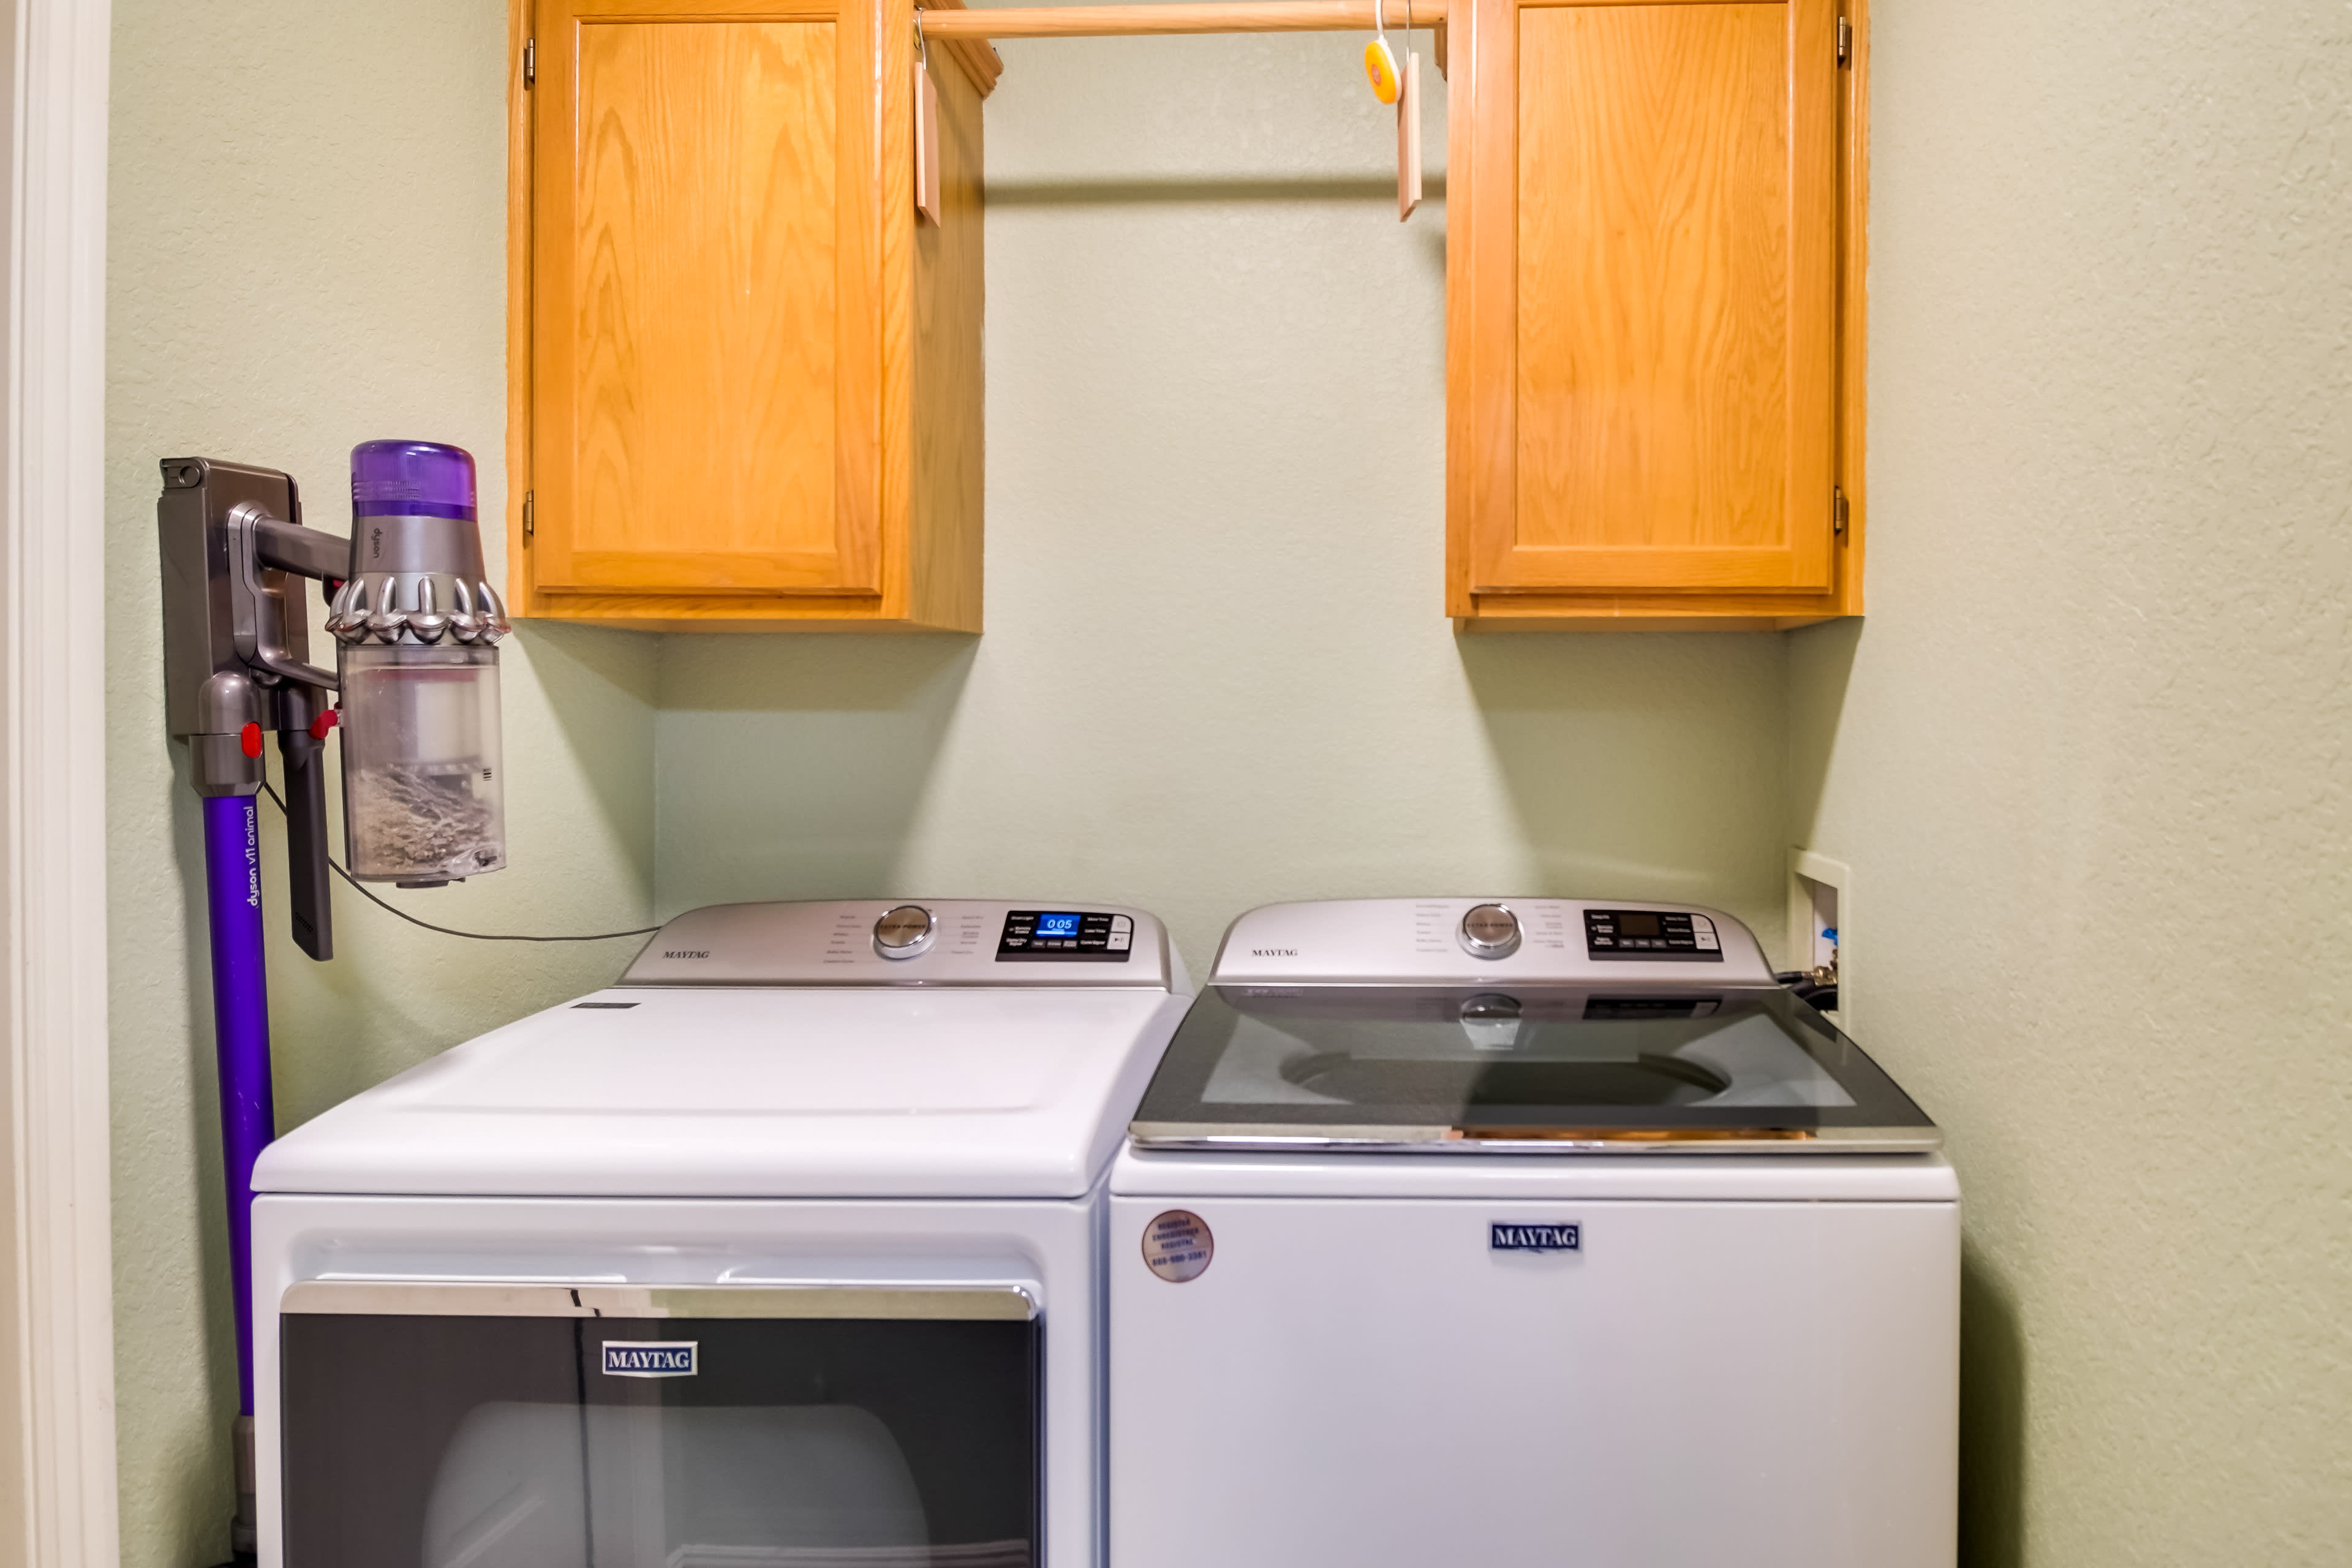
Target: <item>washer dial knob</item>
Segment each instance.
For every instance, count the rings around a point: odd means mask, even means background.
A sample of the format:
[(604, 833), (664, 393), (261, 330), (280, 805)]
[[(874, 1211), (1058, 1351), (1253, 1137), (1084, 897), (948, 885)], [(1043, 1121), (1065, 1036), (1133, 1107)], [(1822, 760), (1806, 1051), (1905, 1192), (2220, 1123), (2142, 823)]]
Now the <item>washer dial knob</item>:
[(1499, 959), (1507, 956), (1518, 949), (1523, 933), (1517, 914), (1501, 903), (1483, 903), (1468, 910), (1460, 926), (1461, 943), (1472, 955), (1483, 959)]
[(921, 906), (908, 904), (896, 907), (884, 913), (874, 925), (873, 939), (877, 954), (887, 959), (902, 959), (915, 956), (929, 947), (937, 927), (933, 915)]

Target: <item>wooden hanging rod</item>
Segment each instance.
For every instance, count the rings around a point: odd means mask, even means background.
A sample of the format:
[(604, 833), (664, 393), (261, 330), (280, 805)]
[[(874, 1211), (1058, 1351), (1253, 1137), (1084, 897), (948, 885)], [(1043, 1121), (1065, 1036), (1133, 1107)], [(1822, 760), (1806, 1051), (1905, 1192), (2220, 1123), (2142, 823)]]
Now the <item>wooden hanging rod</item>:
[[(1376, 0), (1228, 0), (1219, 3), (923, 9), (919, 20), (926, 37), (938, 40), (1373, 30)], [(1443, 27), (1447, 19), (1448, 0), (1411, 0), (1409, 16), (1413, 28)], [(1385, 0), (1385, 26), (1402, 30), (1408, 24), (1407, 0)]]

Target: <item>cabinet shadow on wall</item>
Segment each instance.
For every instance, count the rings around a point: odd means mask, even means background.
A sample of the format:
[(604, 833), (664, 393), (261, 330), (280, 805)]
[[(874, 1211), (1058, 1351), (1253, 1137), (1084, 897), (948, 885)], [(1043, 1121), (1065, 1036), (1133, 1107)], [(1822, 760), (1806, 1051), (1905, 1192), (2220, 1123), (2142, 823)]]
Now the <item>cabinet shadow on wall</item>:
[(911, 892), (897, 886), (898, 868), (971, 670), (978, 639), (957, 635), (829, 636), (747, 634), (666, 637), (661, 655), (656, 739), (656, 915), (709, 903), (751, 900), (866, 898)]
[(1529, 850), (1541, 865), (1542, 891), (1565, 896), (1650, 898), (1725, 906), (1753, 925), (1769, 946), (1780, 935), (1767, 917), (1778, 910), (1782, 860), (1785, 653), (1773, 634), (1523, 634), (1467, 635), (1455, 639), (1461, 662)]
[(1959, 1563), (1969, 1568), (2017, 1568), (2022, 1562), (2024, 1348), (2009, 1289), (1975, 1249), (1964, 1246), (1961, 1276)]
[(1815, 843), (1815, 830), (1848, 686), (1864, 625), (1862, 617), (1852, 617), (1786, 633), (1788, 651), (1787, 779), (1790, 843), (1837, 853), (1837, 848)]
[(617, 842), (625, 847), (637, 884), (649, 889), (653, 882), (653, 796), (650, 749), (637, 742), (651, 723), (657, 698), (659, 640), (652, 634), (534, 619), (519, 626), (517, 637), (554, 728), (577, 759), (577, 773)]

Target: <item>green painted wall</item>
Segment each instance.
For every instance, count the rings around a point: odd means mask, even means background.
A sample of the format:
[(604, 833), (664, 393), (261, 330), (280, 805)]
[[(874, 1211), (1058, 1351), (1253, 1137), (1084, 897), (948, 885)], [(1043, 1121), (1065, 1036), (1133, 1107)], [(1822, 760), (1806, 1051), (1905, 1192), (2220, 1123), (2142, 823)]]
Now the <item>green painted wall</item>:
[[(988, 103), (988, 630), (982, 638), (668, 638), (661, 656), (656, 889), (662, 909), (741, 898), (929, 893), (1123, 900), (1161, 913), (1198, 973), (1234, 913), (1276, 899), (1482, 890), (1637, 894), (1714, 901), (1778, 931), (1785, 645), (1767, 636), (1456, 637), (1443, 613), (1443, 203), (1400, 226), (1395, 215), (1392, 121), (1361, 86), (1359, 39), (1313, 37), (1006, 42), (1007, 74)], [(1430, 69), (1426, 136), (1433, 170), (1444, 154), (1443, 87)]]
[[(927, 892), (1126, 899), (1167, 915), (1197, 971), (1232, 912), (1273, 898), (1498, 889), (1683, 897), (1727, 905), (1778, 944), (1785, 846), (1801, 841), (1853, 864), (1859, 919), (1849, 952), (1869, 1042), (1949, 1126), (1969, 1194), (1968, 1560), (1979, 1563), (2325, 1563), (2351, 1538), (2352, 1078), (2328, 1005), (2346, 993), (2347, 624), (2352, 11), (2308, 0), (2252, 11), (1880, 4), (1875, 50), (1871, 619), (1790, 636), (1455, 637), (1440, 615), (1442, 200), (1401, 230), (1388, 199), (1387, 132), (1343, 38), (1015, 44), (989, 114), (989, 634), (954, 637), (649, 637), (534, 626), (508, 658), (514, 869), (412, 905), (478, 929), (603, 928), (718, 899)], [(290, 467), (337, 528), (344, 449), (382, 433), (444, 435), (478, 451), (490, 507), (502, 500), (502, 6), (117, 3), (111, 248), (112, 888), (125, 1562), (189, 1568), (218, 1554), (230, 1389), (192, 801), (159, 734), (152, 532), (155, 458), (193, 449)], [(341, 903), (344, 957), (324, 971), (273, 952), (287, 1123), (446, 1044), (610, 976), (617, 951), (470, 948)], [(2261, 920), (2278, 945), (2232, 952), (2222, 932)]]
[[(154, 520), (159, 458), (194, 453), (281, 468), (298, 477), (314, 526), (347, 531), (349, 447), (381, 435), (452, 439), (478, 455), (486, 515), (503, 518), (503, 14), (481, 0), (377, 5), (117, 1), (114, 9), (109, 315), (109, 798), (119, 1413), (124, 1562), (137, 1568), (201, 1568), (226, 1556), (226, 1423), (236, 1409), (195, 800), (163, 727)], [(654, 638), (568, 627), (529, 627), (505, 646), (503, 663), (511, 868), (466, 888), (386, 895), (437, 922), (488, 931), (609, 930), (646, 924), (650, 889)], [(462, 942), (414, 929), (336, 888), (339, 958), (315, 966), (286, 940), (276, 809), (264, 804), (278, 1101), (283, 1127), (484, 1028), (604, 982), (626, 942), (568, 948)]]
[(1966, 1190), (1966, 1560), (2064, 1568), (2132, 1564), (2342, 1563), (2352, 1552), (2352, 1069), (2342, 1006), (2352, 994), (2352, 11), (2342, 5), (1906, 4), (1879, 6), (1874, 53), (1868, 619), (1791, 637), (1791, 837), (1853, 864), (1857, 885), (1848, 958), (1866, 1042), (1947, 1125)]

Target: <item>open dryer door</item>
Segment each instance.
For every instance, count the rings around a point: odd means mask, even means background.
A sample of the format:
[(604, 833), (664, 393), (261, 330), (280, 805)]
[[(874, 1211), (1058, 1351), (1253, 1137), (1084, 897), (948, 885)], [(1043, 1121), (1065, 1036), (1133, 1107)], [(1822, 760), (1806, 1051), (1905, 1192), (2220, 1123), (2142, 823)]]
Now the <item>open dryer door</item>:
[(1041, 1324), (1026, 1294), (1008, 1289), (776, 1289), (336, 1283), (298, 1284), (281, 1302), (287, 1568), (1026, 1568), (1036, 1560)]

